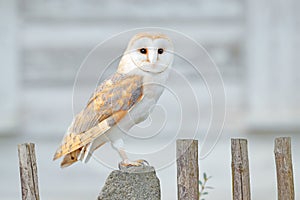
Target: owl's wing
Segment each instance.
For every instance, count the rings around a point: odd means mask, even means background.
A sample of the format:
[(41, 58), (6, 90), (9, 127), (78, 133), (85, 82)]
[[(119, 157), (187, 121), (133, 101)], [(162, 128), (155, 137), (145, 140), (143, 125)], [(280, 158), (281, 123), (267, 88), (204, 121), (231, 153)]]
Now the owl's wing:
[(54, 160), (75, 150), (79, 149), (104, 133), (120, 121), (136, 103), (140, 101), (143, 95), (142, 80), (142, 76), (133, 75), (129, 76), (116, 74), (115, 75), (103, 82), (96, 90), (90, 99), (86, 107), (78, 114), (76, 116), (68, 130), (68, 134), (64, 138), (61, 146), (59, 147), (54, 156)]

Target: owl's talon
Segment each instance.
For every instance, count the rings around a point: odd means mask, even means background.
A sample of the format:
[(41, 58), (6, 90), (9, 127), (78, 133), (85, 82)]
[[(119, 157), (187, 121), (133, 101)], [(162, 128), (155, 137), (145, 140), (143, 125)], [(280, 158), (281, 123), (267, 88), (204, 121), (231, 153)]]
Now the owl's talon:
[(149, 162), (145, 160), (141, 159), (140, 159), (135, 162), (137, 162), (144, 166), (149, 166)]
[(132, 167), (146, 166), (150, 166), (149, 165), (148, 161), (141, 159), (134, 161), (125, 160), (121, 162), (120, 162), (118, 166), (120, 170), (125, 168)]

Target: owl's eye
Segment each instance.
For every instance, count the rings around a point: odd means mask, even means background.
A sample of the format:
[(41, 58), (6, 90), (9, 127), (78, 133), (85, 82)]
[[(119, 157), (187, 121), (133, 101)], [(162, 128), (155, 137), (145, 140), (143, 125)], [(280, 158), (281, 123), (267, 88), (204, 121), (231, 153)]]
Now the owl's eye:
[(161, 54), (165, 51), (161, 48), (158, 49), (158, 54)]
[(140, 53), (145, 54), (147, 53), (147, 49), (143, 48), (141, 48), (140, 51)]

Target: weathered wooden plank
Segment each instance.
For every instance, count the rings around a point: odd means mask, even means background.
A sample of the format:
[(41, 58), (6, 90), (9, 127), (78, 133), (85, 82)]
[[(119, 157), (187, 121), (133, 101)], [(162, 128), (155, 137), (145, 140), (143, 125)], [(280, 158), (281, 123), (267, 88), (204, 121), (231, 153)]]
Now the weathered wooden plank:
[(248, 158), (247, 141), (246, 139), (232, 139), (231, 142), (232, 164), (232, 180), (233, 196), (233, 200), (249, 200), (251, 199), (250, 186), (249, 163)]
[(185, 139), (183, 140), (177, 140), (177, 176), (178, 196), (178, 200), (198, 200), (199, 198), (199, 187), (198, 183), (199, 179), (198, 156), (198, 141), (196, 140)]
[(276, 138), (275, 141), (274, 150), (276, 166), (277, 176), (277, 178), (278, 200), (294, 200), (294, 191), (293, 170), (292, 158), (291, 149), (291, 138), (287, 137), (283, 137), (281, 138)]
[(36, 162), (35, 149), (35, 145), (32, 143), (25, 143), (23, 144), (19, 144), (18, 147), (19, 164), (20, 170), (21, 185), (22, 195), (22, 200), (40, 200), (38, 186), (37, 165)]

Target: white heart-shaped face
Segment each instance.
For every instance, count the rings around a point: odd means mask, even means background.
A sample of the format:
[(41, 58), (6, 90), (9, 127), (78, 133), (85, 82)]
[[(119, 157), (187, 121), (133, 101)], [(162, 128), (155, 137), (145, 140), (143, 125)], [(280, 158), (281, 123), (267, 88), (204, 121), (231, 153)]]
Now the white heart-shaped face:
[(170, 67), (173, 61), (173, 45), (170, 39), (166, 36), (161, 34), (155, 33), (140, 33), (133, 37), (129, 44), (126, 52), (129, 54), (132, 61), (138, 68), (146, 72), (155, 73), (160, 73), (164, 71), (169, 67)]

